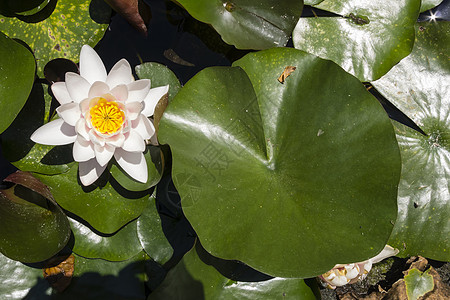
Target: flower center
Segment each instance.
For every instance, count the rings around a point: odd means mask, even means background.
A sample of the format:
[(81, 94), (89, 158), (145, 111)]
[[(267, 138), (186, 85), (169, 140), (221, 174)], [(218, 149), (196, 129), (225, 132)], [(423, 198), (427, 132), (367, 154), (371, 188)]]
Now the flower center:
[(96, 105), (90, 108), (91, 123), (96, 130), (103, 134), (111, 134), (117, 132), (122, 126), (125, 120), (125, 116), (124, 112), (120, 109), (115, 101), (108, 101), (104, 98), (100, 98)]

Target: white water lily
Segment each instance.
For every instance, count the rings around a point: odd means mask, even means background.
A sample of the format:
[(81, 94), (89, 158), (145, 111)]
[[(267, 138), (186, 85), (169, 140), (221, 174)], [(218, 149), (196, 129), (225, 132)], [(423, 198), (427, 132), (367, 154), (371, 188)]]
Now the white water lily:
[(152, 116), (157, 103), (168, 91), (169, 85), (150, 89), (150, 80), (144, 79), (135, 81), (129, 63), (124, 59), (117, 62), (108, 74), (102, 61), (98, 55), (90, 46), (84, 45), (81, 50), (80, 57), (80, 74), (69, 72), (65, 74), (65, 82), (54, 83), (51, 88), (55, 97), (61, 105), (56, 110), (59, 118), (44, 125), (36, 130), (31, 137), (34, 142), (47, 145), (63, 145), (73, 143), (73, 156), (75, 161), (79, 162), (79, 174), (81, 183), (86, 186), (96, 181), (106, 168), (109, 161), (113, 156), (123, 170), (136, 180), (145, 183), (148, 178), (147, 166), (143, 153), (146, 148), (145, 140), (150, 139), (155, 133), (155, 129), (148, 117)]
[(388, 245), (387, 244), (383, 250), (380, 253), (374, 257), (362, 262), (357, 263), (345, 264), (338, 264), (334, 266), (331, 270), (320, 276), (323, 281), (327, 283), (328, 288), (334, 289), (338, 286), (342, 286), (347, 284), (351, 284), (364, 279), (370, 271), (373, 264), (382, 261), (382, 260), (391, 256), (395, 256), (399, 251)]

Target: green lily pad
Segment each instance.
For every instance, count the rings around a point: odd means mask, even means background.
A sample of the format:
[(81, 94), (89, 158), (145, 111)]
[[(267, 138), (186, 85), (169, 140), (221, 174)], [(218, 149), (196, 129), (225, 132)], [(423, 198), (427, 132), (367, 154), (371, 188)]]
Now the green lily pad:
[(15, 166), (22, 171), (27, 171), (50, 175), (62, 173), (68, 171), (70, 166), (73, 161), (71, 146), (51, 146), (36, 144), (30, 140), (30, 137), (35, 130), (49, 121), (50, 110), (52, 99), (48, 93), (43, 91), (49, 87), (39, 83), (35, 83), (26, 103), (16, 118), (6, 131), (2, 132), (2, 146), (3, 156)]
[(91, 0), (58, 0), (46, 6), (40, 13), (43, 17), (37, 20), (33, 19), (21, 18), (22, 19), (5, 17), (0, 17), (0, 30), (10, 37), (22, 40), (30, 46), (34, 53), (37, 62), (38, 72), (38, 76), (42, 78), (44, 65), (49, 61), (56, 58), (65, 58), (75, 61), (79, 61), (79, 55), (82, 45), (87, 44), (93, 47), (102, 38), (108, 25), (96, 23), (90, 16), (90, 4)]
[(422, 272), (414, 267), (413, 269), (409, 270), (408, 274), (405, 276), (404, 281), (405, 279), (406, 293), (409, 300), (416, 300), (434, 289), (434, 281), (433, 276), (429, 274), (430, 269), (424, 272)]
[(298, 299), (306, 300), (309, 299), (317, 299), (314, 292), (319, 290), (315, 285), (314, 290), (306, 284), (303, 280), (294, 278), (274, 278), (263, 281), (250, 282), (236, 281), (223, 276), (215, 267), (206, 262), (202, 261), (197, 251), (193, 247), (174, 268), (169, 271), (164, 281), (155, 291), (150, 294), (148, 300), (167, 299), (179, 300), (212, 299)]
[(327, 0), (322, 2), (315, 7), (341, 15), (342, 17), (301, 18), (294, 29), (293, 40), (295, 48), (311, 53), (325, 59), (329, 59), (335, 62), (348, 72), (354, 75), (362, 81), (369, 81), (378, 79), (386, 73), (396, 64), (411, 52), (414, 41), (414, 28), (420, 9), (421, 0), (401, 0), (397, 1), (383, 0), (374, 1), (354, 0), (331, 1)]
[(151, 197), (148, 205), (137, 221), (137, 232), (140, 241), (145, 251), (153, 260), (162, 265), (169, 261), (173, 254), (173, 249), (164, 234), (162, 228), (161, 219), (158, 213), (154, 197)]
[(75, 256), (75, 264), (74, 277), (69, 287), (61, 294), (55, 295), (55, 299), (73, 300), (82, 299), (107, 299), (130, 300), (145, 299), (145, 280), (147, 279), (146, 270), (146, 264), (149, 258), (143, 251), (127, 261), (119, 262), (110, 262), (99, 259), (86, 259), (79, 256)]
[(80, 217), (101, 233), (108, 234), (114, 233), (126, 224), (139, 216), (146, 206), (149, 195), (148, 191), (138, 192), (133, 192), (125, 189), (112, 179), (108, 180), (109, 175), (106, 171), (95, 184), (89, 187), (83, 187), (78, 178), (78, 168), (76, 164), (70, 168), (68, 172), (56, 175), (49, 175), (35, 174), (40, 180), (49, 186), (55, 199), (61, 207)]
[[(334, 63), (291, 48), (274, 48), (249, 55), (235, 62), (234, 67), (214, 67), (205, 69), (192, 78), (170, 103), (161, 120), (159, 136), (160, 142), (170, 145), (173, 156), (173, 179), (182, 199), (183, 210), (206, 250), (218, 258), (239, 260), (270, 276), (307, 278), (322, 274), (338, 263), (347, 263), (364, 260), (374, 256), (384, 247), (392, 229), (392, 223), (396, 217), (397, 186), (400, 174), (400, 156), (392, 126), (384, 110), (357, 79), (344, 71)], [(277, 79), (287, 66), (295, 66), (296, 70), (281, 83)], [(191, 180), (182, 182), (175, 180), (183, 174), (191, 174)]]
[(0, 190), (0, 237), (0, 252), (12, 259), (24, 262), (38, 262), (49, 258), (61, 250), (66, 244), (70, 237), (70, 227), (67, 218), (61, 209), (56, 203), (45, 185), (35, 178), (29, 173), (24, 173), (19, 171), (7, 177), (4, 181), (10, 181), (16, 184), (6, 190)]
[(35, 63), (33, 55), (24, 46), (9, 38), (0, 32), (0, 78), (2, 78), (0, 85), (0, 111), (2, 111), (2, 116), (0, 119), (0, 133), (10, 126), (24, 105), (32, 88), (35, 74)]
[(0, 253), (0, 266), (1, 264), (0, 273), (0, 294), (3, 299), (14, 300), (18, 300), (27, 299), (26, 296), (31, 296), (32, 290), (39, 291), (43, 294), (49, 294), (51, 288), (47, 282), (42, 277), (42, 269), (32, 268), (18, 261), (10, 259)]
[(316, 5), (322, 2), (323, 1), (325, 0), (304, 0), (304, 5)]
[(273, 47), (280, 47), (285, 46), (301, 14), (303, 6), (303, 0), (294, 1), (290, 0), (224, 0), (211, 1), (207, 0), (178, 0), (177, 3), (181, 4), (193, 17), (202, 22), (211, 24), (221, 36), (226, 43), (233, 45), (239, 49), (265, 49)]
[(124, 261), (138, 254), (142, 249), (136, 230), (137, 226), (137, 220), (130, 222), (113, 235), (103, 235), (97, 232), (92, 231), (89, 227), (69, 217), (69, 219), (75, 239), (75, 243), (72, 250), (77, 254), (86, 258), (99, 258), (110, 261)]
[(403, 162), (398, 201), (398, 217), (389, 244), (400, 250), (400, 256), (420, 255), (437, 260), (450, 261), (450, 186), (450, 137), (449, 133), (450, 123), (449, 117), (450, 109), (450, 22), (430, 23), (417, 23), (416, 28), (416, 42), (411, 55), (404, 59), (387, 74), (373, 83), (378, 91), (414, 121), (428, 136), (423, 135), (401, 124), (394, 122)]
[(158, 63), (152, 62), (148, 62), (139, 65), (135, 67), (136, 74), (138, 75), (139, 79), (151, 79), (151, 88), (162, 86), (169, 85), (169, 100), (170, 102), (178, 92), (181, 87), (181, 85), (178, 79), (174, 73), (170, 69), (164, 65)]
[(12, 15), (20, 13), (21, 14), (28, 11), (35, 9), (40, 6), (45, 5), (50, 1), (48, 0), (23, 0), (19, 1), (11, 0), (2, 0), (0, 3), (0, 14), (8, 15)]
[(433, 8), (437, 6), (444, 1), (442, 0), (422, 0), (420, 11), (421, 12), (423, 12)]
[(123, 170), (114, 159), (111, 164), (110, 172), (114, 178), (121, 186), (130, 191), (138, 192), (147, 190), (156, 185), (160, 180), (162, 176), (164, 165), (163, 154), (160, 148), (155, 146), (149, 145), (144, 153), (144, 156), (147, 164), (148, 174), (148, 178), (146, 183), (141, 183), (136, 181)]

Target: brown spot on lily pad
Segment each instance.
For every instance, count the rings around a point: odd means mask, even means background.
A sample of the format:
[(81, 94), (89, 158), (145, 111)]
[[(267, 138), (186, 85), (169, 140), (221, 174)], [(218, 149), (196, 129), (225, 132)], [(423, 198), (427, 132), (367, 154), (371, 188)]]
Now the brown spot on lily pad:
[(49, 260), (47, 264), (47, 267), (43, 269), (43, 274), (44, 278), (48, 281), (51, 286), (59, 292), (64, 291), (69, 285), (72, 279), (73, 274), (74, 270), (75, 256), (71, 255), (64, 259), (64, 257), (55, 257)]
[(284, 70), (282, 74), (278, 77), (278, 81), (283, 84), (287, 77), (291, 75), (292, 72), (296, 70), (296, 67), (294, 66), (287, 66)]

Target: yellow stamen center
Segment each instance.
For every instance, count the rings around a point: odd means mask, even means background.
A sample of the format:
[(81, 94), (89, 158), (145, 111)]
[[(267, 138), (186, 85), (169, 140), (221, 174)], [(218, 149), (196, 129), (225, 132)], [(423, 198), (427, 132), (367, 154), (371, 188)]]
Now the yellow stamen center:
[(125, 120), (125, 116), (124, 112), (120, 109), (115, 101), (108, 101), (104, 98), (100, 98), (96, 105), (90, 108), (91, 123), (95, 128), (98, 131), (103, 134), (111, 134), (116, 132), (120, 129), (123, 124)]

